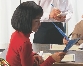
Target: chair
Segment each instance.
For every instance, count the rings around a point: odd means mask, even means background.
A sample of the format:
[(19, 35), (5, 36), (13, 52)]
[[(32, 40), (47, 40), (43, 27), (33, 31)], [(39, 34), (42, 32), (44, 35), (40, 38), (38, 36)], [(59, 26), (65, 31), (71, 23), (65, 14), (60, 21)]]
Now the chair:
[(0, 66), (10, 66), (10, 65), (7, 61), (2, 58), (0, 58)]

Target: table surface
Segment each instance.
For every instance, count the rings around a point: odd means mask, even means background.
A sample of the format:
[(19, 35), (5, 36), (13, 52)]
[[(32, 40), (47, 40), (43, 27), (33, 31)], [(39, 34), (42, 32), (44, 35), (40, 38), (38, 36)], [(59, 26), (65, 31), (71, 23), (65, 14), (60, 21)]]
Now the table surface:
[(83, 63), (79, 63), (71, 62), (62, 62), (60, 63), (55, 63), (51, 66), (83, 66)]

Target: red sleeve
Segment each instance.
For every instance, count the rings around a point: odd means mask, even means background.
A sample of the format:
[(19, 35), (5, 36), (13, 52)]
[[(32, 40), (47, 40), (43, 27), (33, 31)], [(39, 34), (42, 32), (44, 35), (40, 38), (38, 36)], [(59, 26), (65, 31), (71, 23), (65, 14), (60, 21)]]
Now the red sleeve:
[(52, 64), (56, 61), (50, 56), (41, 64), (39, 65), (42, 66), (52, 66)]
[(19, 52), (21, 61), (22, 66), (33, 66), (33, 56), (32, 49), (32, 45), (30, 44), (25, 43), (20, 47), (19, 51), (20, 49), (20, 54)]

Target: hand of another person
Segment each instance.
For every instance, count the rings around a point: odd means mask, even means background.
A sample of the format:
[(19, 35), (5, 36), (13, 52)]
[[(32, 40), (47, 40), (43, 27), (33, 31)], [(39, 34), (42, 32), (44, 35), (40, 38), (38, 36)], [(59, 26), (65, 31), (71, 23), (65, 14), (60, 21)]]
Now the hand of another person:
[(64, 45), (68, 44), (68, 40), (66, 40), (65, 36), (63, 39), (63, 44), (66, 44)]
[(35, 66), (40, 66), (38, 65), (45, 61), (43, 59), (42, 57), (38, 55), (34, 55), (33, 58), (34, 56), (34, 66), (37, 65)]
[(49, 18), (53, 18), (54, 19), (56, 17), (58, 17), (56, 16), (62, 12), (58, 9), (56, 8), (52, 9), (52, 11), (50, 13)]
[(61, 22), (65, 22), (65, 20), (66, 16), (58, 15), (55, 17), (54, 18), (54, 19)]
[(52, 53), (52, 58), (57, 62), (59, 62), (63, 59), (66, 54), (65, 52), (57, 52), (53, 54)]

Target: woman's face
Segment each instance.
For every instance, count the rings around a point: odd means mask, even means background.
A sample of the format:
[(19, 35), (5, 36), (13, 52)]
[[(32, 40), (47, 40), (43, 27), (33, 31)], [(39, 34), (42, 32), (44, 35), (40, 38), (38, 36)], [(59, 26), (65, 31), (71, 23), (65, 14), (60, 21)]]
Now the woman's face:
[(33, 18), (32, 25), (32, 31), (37, 32), (38, 29), (41, 24), (40, 21), (41, 17), (39, 16), (37, 16), (34, 20)]

